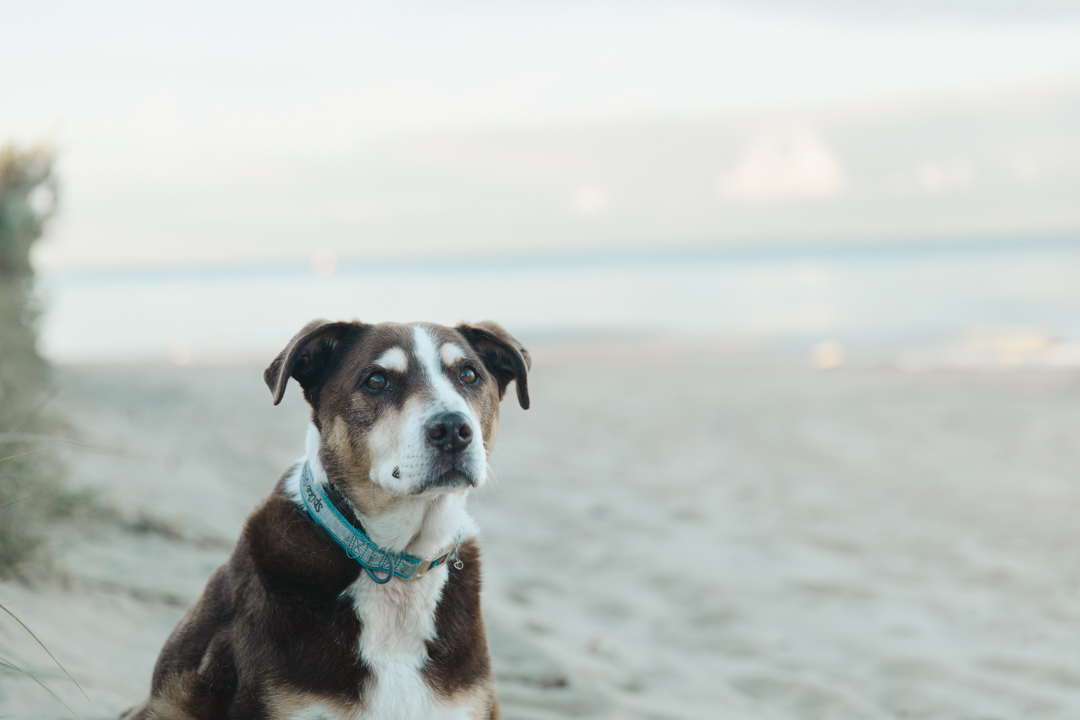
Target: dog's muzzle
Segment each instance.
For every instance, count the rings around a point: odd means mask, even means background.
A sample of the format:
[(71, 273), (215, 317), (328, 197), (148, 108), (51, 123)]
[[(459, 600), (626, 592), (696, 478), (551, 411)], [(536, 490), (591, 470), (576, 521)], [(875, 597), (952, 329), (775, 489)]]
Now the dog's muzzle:
[(452, 487), (466, 485), (477, 485), (476, 470), (473, 466), (475, 461), (471, 449), (474, 434), (471, 423), (465, 414), (456, 411), (438, 413), (430, 418), (424, 427), (425, 441), (431, 451), (430, 462), (430, 475), (418, 492), (434, 487)]
[(425, 436), (428, 444), (439, 452), (445, 454), (454, 454), (463, 452), (471, 443), (473, 435), (472, 429), (468, 419), (462, 412), (444, 412), (436, 415), (429, 420), (425, 427)]

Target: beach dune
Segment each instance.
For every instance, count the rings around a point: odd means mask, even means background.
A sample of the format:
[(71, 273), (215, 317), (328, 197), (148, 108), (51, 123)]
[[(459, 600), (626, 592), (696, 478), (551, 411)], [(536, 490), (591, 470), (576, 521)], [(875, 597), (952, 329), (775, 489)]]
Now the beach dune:
[[(1073, 371), (899, 371), (889, 368), (818, 371), (783, 365), (764, 367), (709, 351), (679, 352), (645, 341), (615, 346), (593, 343), (536, 346), (530, 411), (505, 403), (490, 485), (470, 505), (483, 533), (486, 611), (505, 714), (511, 720), (555, 718), (792, 719), (1080, 718), (1078, 509), (1080, 505), (1080, 375)], [(69, 455), (74, 484), (91, 489), (115, 515), (57, 532), (57, 573), (49, 579), (0, 583), (0, 600), (25, 620), (85, 689), (88, 703), (30, 639), (9, 631), (3, 641), (84, 719), (109, 718), (146, 695), (154, 659), (168, 633), (231, 547), (247, 514), (302, 451), (307, 411), (298, 392), (274, 408), (257, 367), (95, 367), (61, 368), (58, 402), (79, 438), (114, 453)], [(46, 719), (65, 716), (63, 708), (29, 680), (2, 676), (0, 716)]]

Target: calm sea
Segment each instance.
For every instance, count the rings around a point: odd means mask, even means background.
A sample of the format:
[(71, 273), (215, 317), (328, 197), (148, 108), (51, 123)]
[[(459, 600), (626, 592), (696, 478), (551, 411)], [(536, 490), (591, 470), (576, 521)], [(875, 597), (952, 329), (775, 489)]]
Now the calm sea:
[(757, 339), (759, 345), (803, 356), (825, 340), (843, 346), (847, 359), (886, 360), (914, 350), (949, 346), (983, 330), (1041, 334), (1067, 343), (1080, 340), (1080, 238), (1050, 240), (831, 248), (627, 254), (623, 256), (414, 262), (343, 262), (330, 274), (316, 274), (308, 264), (223, 268), (53, 271), (41, 276), (38, 287), (47, 309), (42, 328), (42, 349), (55, 362), (213, 362), (267, 359), (311, 318), (455, 322), (495, 318), (523, 339), (637, 335), (691, 335)]

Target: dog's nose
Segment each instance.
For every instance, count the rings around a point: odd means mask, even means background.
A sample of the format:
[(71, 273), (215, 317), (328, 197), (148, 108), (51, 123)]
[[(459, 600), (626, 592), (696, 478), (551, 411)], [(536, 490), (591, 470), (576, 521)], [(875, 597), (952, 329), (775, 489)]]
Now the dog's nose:
[(443, 412), (430, 419), (425, 428), (427, 442), (445, 453), (459, 452), (465, 449), (471, 442), (473, 433), (467, 417), (459, 412)]

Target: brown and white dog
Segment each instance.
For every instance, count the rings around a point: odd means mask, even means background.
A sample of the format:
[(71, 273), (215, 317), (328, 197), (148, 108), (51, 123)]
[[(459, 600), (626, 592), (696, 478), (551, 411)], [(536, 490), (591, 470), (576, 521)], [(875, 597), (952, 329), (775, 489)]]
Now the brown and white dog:
[[(306, 455), (279, 480), (269, 498), (251, 514), (228, 563), (214, 571), (201, 597), (169, 637), (154, 668), (150, 699), (121, 716), (123, 720), (266, 720), (455, 719), (500, 717), (480, 604), (480, 570), (476, 528), (464, 509), (468, 490), (483, 485), (497, 430), (500, 401), (513, 380), (521, 407), (528, 408), (529, 353), (497, 324), (487, 322), (455, 327), (314, 321), (301, 330), (263, 374), (277, 405), (291, 377), (298, 381), (313, 411)], [(384, 550), (423, 559), (425, 571), (410, 580), (367, 572), (314, 518), (301, 494), (302, 475), (305, 488), (317, 487), (344, 519)], [(457, 543), (457, 552), (450, 562), (431, 560)]]

